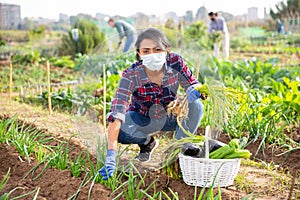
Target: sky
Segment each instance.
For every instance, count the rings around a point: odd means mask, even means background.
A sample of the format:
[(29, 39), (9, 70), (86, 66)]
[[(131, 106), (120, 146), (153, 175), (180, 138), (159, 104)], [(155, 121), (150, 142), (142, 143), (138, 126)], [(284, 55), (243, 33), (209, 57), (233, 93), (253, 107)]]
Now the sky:
[(80, 13), (89, 14), (93, 16), (97, 13), (102, 13), (110, 16), (119, 15), (126, 17), (134, 14), (137, 12), (142, 12), (148, 15), (154, 14), (159, 16), (170, 11), (176, 12), (178, 16), (184, 15), (187, 10), (192, 10), (194, 14), (196, 13), (198, 8), (204, 5), (208, 11), (221, 11), (228, 12), (234, 15), (246, 14), (249, 7), (257, 7), (259, 17), (263, 17), (264, 6), (269, 10), (269, 8), (273, 8), (280, 0), (187, 0), (183, 1), (181, 0), (177, 1), (171, 0), (0, 0), (0, 3), (16, 4), (21, 6), (21, 18), (30, 17), (40, 17), (58, 20), (60, 12), (70, 16), (79, 14)]

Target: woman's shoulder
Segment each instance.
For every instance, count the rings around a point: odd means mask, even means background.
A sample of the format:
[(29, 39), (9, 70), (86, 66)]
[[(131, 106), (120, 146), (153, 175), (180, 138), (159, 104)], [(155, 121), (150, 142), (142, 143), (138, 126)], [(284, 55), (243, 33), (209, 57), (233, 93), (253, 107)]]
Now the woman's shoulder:
[(182, 57), (179, 53), (175, 52), (170, 52), (168, 55), (168, 62), (169, 60), (172, 64), (172, 62), (177, 62), (183, 59), (182, 58)]
[(142, 63), (139, 61), (137, 61), (133, 63), (132, 62), (131, 66), (127, 67), (123, 72), (122, 74), (123, 76), (128, 75), (126, 76), (131, 75), (136, 75), (136, 73), (140, 70), (138, 69), (142, 68)]

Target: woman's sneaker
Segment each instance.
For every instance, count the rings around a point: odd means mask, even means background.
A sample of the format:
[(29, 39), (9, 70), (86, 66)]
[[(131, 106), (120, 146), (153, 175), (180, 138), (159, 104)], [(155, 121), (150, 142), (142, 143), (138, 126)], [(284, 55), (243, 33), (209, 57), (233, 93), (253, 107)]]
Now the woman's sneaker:
[(140, 145), (139, 143), (140, 150), (139, 154), (134, 158), (137, 159), (141, 162), (147, 162), (151, 160), (151, 154), (153, 153), (154, 149), (158, 147), (159, 141), (154, 139), (152, 136), (148, 144), (146, 145), (142, 144)]

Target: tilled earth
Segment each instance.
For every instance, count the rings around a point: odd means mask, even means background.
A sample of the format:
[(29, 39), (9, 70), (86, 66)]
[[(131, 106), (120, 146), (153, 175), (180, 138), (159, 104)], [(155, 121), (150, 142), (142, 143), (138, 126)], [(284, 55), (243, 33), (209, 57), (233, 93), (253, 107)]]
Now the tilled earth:
[[(296, 150), (281, 156), (275, 156), (285, 151), (276, 149), (272, 146), (266, 146), (263, 152), (259, 150), (255, 160), (265, 164), (258, 164), (255, 162), (243, 162), (241, 166), (236, 180), (233, 185), (225, 188), (221, 188), (222, 194), (222, 199), (240, 199), (248, 194), (253, 193), (253, 198), (262, 200), (279, 199), (287, 199), (291, 192), (292, 199), (299, 199), (300, 191), (299, 169), (300, 151)], [(37, 165), (37, 161), (33, 157), (30, 164), (23, 158), (18, 153), (15, 148), (4, 143), (0, 143), (0, 180), (4, 176), (9, 168), (11, 173), (8, 182), (1, 192), (0, 197), (4, 192), (8, 192), (19, 186), (9, 197), (13, 197), (39, 189), (38, 199), (67, 199), (76, 193), (83, 180), (83, 176), (76, 178), (72, 176), (69, 170), (60, 170), (51, 168), (47, 168), (44, 173), (40, 178), (33, 180), (39, 171), (26, 177), (25, 176), (33, 167)], [(64, 114), (55, 112), (50, 116), (47, 111), (24, 104), (13, 102), (11, 106), (5, 98), (0, 98), (0, 116), (12, 117), (17, 115), (19, 119), (28, 123), (33, 123), (38, 129), (46, 131), (54, 136), (67, 138), (74, 134), (79, 129), (74, 140), (72, 140), (72, 145), (76, 147), (74, 151), (76, 155), (85, 148), (89, 149), (95, 161), (95, 151), (97, 143), (97, 138), (104, 136), (99, 125), (85, 120), (82, 121)], [(134, 157), (138, 152), (137, 145), (131, 145), (120, 159), (120, 164), (126, 165), (130, 160), (134, 163), (142, 174), (147, 173), (145, 183), (141, 189), (145, 189), (150, 184), (156, 180), (156, 191), (163, 190), (170, 195), (169, 187), (173, 191), (178, 193), (180, 199), (193, 199), (195, 188), (184, 183), (183, 179), (174, 179), (161, 170), (156, 170), (159, 166), (162, 153), (166, 143), (161, 141), (159, 147), (152, 156), (152, 161), (146, 165), (134, 161)], [(96, 183), (93, 187), (91, 195), (91, 199), (112, 199), (110, 189), (100, 184)], [(86, 186), (82, 187), (78, 195), (77, 199), (87, 199), (88, 193), (91, 185), (87, 184)], [(247, 147), (254, 155), (259, 146), (260, 140)], [(291, 131), (295, 138), (299, 137), (299, 128)], [(219, 140), (225, 142), (229, 140), (226, 134), (222, 134)], [(290, 190), (293, 174), (295, 178), (295, 183), (292, 191)], [(34, 193), (23, 198), (24, 199), (33, 199)], [(154, 192), (154, 187), (147, 192), (150, 194)], [(119, 145), (124, 149), (128, 146)], [(202, 188), (198, 188), (198, 194)], [(159, 139), (163, 138), (161, 133)], [(178, 174), (180, 169), (177, 168)], [(217, 192), (217, 188), (213, 191)]]

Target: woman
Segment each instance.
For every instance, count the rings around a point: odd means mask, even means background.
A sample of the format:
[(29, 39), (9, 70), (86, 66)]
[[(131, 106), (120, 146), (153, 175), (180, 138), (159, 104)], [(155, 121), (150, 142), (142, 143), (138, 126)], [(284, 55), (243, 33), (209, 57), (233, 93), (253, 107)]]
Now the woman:
[(138, 144), (140, 151), (136, 158), (142, 162), (146, 162), (150, 160), (151, 154), (159, 143), (154, 139), (153, 134), (158, 131), (176, 131), (175, 137), (179, 139), (186, 136), (178, 126), (176, 120), (176, 116), (168, 116), (166, 112), (166, 108), (169, 103), (177, 98), (177, 92), (179, 85), (183, 88), (187, 95), (189, 111), (187, 120), (183, 123), (183, 127), (193, 133), (195, 132), (199, 124), (203, 114), (203, 105), (200, 99), (205, 99), (194, 87), (198, 84), (200, 84), (192, 74), (188, 67), (180, 55), (169, 51), (170, 44), (166, 37), (160, 30), (153, 28), (148, 28), (140, 33), (136, 42), (136, 55), (137, 61), (124, 71), (114, 98), (111, 105), (111, 111), (108, 115), (109, 126), (108, 127), (108, 148), (105, 165), (99, 171), (105, 180), (112, 176), (115, 169), (115, 164), (117, 144), (119, 142), (123, 144)]

